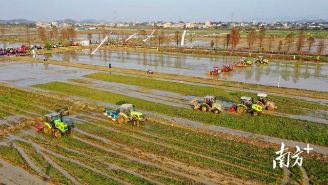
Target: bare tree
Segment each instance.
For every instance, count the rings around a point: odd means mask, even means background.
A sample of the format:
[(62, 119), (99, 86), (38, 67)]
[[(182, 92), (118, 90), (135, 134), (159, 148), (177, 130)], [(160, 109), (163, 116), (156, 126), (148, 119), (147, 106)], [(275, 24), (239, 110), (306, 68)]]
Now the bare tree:
[(179, 46), (180, 34), (179, 30), (178, 32), (177, 30), (175, 33), (175, 39), (177, 47)]
[(66, 29), (62, 29), (60, 32), (60, 38), (63, 42), (63, 40), (68, 40), (69, 36)]
[(268, 47), (270, 54), (271, 52), (272, 46), (273, 46), (275, 41), (275, 37), (272, 33), (269, 38), (269, 47)]
[(263, 26), (260, 27), (259, 43), (259, 47), (262, 48), (263, 40), (264, 42), (265, 36), (266, 28)]
[(235, 28), (234, 27), (231, 31), (231, 35), (230, 33), (231, 37), (230, 42), (231, 46), (231, 50), (234, 51), (237, 47), (239, 43), (240, 39), (240, 35), (239, 31)]
[(55, 39), (56, 38), (58, 37), (58, 31), (57, 27), (54, 27), (52, 31), (53, 31), (53, 35)]
[(280, 55), (281, 53), (281, 52), (283, 44), (282, 40), (280, 40), (278, 46), (278, 51)]
[(102, 33), (102, 38), (104, 39), (105, 38), (107, 34), (106, 30), (103, 30)]
[(46, 30), (44, 28), (40, 28), (37, 30), (40, 40), (44, 43), (46, 43), (47, 38), (46, 37)]
[(226, 45), (226, 49), (228, 49), (231, 37), (230, 33), (229, 35), (228, 33), (226, 36), (225, 42), (226, 40), (225, 47)]
[(30, 45), (31, 45), (31, 40), (30, 29), (27, 25), (25, 28), (25, 31), (27, 35), (27, 44)]
[(299, 34), (299, 35), (296, 46), (297, 52), (298, 54), (302, 54), (300, 53), (304, 50), (303, 49), (305, 42), (306, 37), (303, 30), (301, 30)]
[(51, 39), (54, 37), (53, 31), (52, 30), (48, 32), (48, 38)]
[(249, 51), (250, 54), (253, 50), (253, 47), (256, 40), (256, 30), (253, 28), (251, 28), (247, 37), (247, 40)]
[(194, 39), (194, 35), (190, 33), (189, 36), (188, 42), (189, 41), (191, 43), (193, 43)]
[(157, 29), (156, 29), (153, 35), (154, 35), (154, 46), (157, 47), (158, 31)]
[(294, 32), (292, 32), (286, 36), (285, 39), (287, 47), (286, 49), (286, 53), (288, 56), (291, 46), (295, 39), (295, 35)]
[(1, 28), (0, 31), (1, 34), (4, 35), (6, 30), (4, 29), (6, 28)]
[(90, 31), (87, 35), (88, 41), (89, 39), (89, 44), (91, 44), (92, 43), (92, 39), (93, 37), (91, 32)]
[(76, 39), (77, 34), (74, 28), (72, 27), (70, 28), (68, 28), (68, 33), (71, 40), (72, 38), (72, 43), (74, 40), (75, 37)]
[(326, 44), (324, 38), (322, 38), (324, 37), (320, 38), (317, 50), (317, 55), (320, 56), (322, 55), (326, 47)]
[(313, 36), (309, 36), (307, 39), (308, 45), (308, 55), (310, 55), (311, 49), (313, 45), (316, 41), (314, 37)]
[(164, 44), (165, 40), (165, 34), (163, 30), (162, 29), (161, 36), (161, 40), (162, 46)]
[[(147, 32), (144, 30), (143, 29), (141, 33), (143, 37), (143, 40), (145, 40), (147, 35)], [(143, 42), (143, 43), (145, 47), (145, 42)]]
[(219, 39), (220, 39), (219, 35), (215, 35), (215, 47), (217, 48), (218, 47)]
[(215, 41), (211, 40), (210, 45), (211, 48), (215, 47), (214, 46), (214, 42)]

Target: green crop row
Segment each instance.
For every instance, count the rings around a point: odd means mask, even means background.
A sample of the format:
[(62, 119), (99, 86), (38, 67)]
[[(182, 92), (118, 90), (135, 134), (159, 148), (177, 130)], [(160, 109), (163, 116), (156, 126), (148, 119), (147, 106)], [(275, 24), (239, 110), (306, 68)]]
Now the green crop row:
[[(291, 174), (290, 173), (290, 178), (300, 184), (302, 184), (303, 176), (302, 177), (302, 172), (299, 166), (295, 165), (297, 166), (289, 167), (288, 169), (290, 170)], [(307, 160), (306, 158), (305, 160)]]
[[(116, 155), (111, 153), (95, 147), (88, 144), (72, 138), (65, 138), (64, 137), (62, 141), (58, 141), (54, 146), (45, 144), (48, 143), (41, 139), (29, 136), (29, 138), (41, 145), (52, 151), (60, 154), (66, 157), (78, 160), (88, 165), (110, 174), (117, 177), (129, 182), (136, 184), (152, 184), (152, 183), (144, 179), (128, 173), (121, 170), (110, 171), (106, 169), (106, 166), (94, 159), (87, 156), (92, 156), (101, 160), (131, 169), (131, 167), (137, 168), (143, 172), (142, 174), (146, 172), (159, 174), (160, 175), (165, 175), (174, 176), (174, 174), (170, 174), (160, 169), (150, 166), (139, 163), (135, 161), (131, 161), (124, 157)], [(56, 145), (60, 143), (61, 146), (66, 146), (66, 147), (70, 146), (71, 149), (85, 153), (86, 155), (81, 154), (65, 149)], [(153, 178), (157, 181), (159, 179)], [(80, 135), (78, 132), (76, 135)], [(53, 139), (52, 137), (48, 139)]]
[(177, 128), (173, 126), (169, 126), (162, 124), (158, 123), (154, 123), (147, 121), (147, 127), (134, 127), (130, 130), (130, 125), (126, 125), (108, 124), (108, 120), (104, 121), (98, 119), (96, 123), (95, 120), (89, 117), (85, 116), (77, 117), (86, 121), (92, 122), (103, 125), (108, 127), (109, 126), (121, 131), (121, 132), (129, 130), (129, 131), (134, 133), (138, 132), (155, 134), (168, 139), (182, 143), (195, 146), (201, 147), (205, 149), (222, 153), (232, 156), (250, 161), (256, 162), (266, 166), (272, 166), (271, 159), (274, 152), (272, 149), (266, 149), (251, 145), (237, 142), (232, 140), (229, 140), (203, 133), (189, 130), (181, 128)]
[(138, 108), (175, 117), (179, 117), (210, 124), (218, 125), (230, 128), (243, 130), (245, 131), (262, 134), (288, 139), (312, 143), (315, 144), (327, 146), (328, 142), (328, 125), (282, 117), (271, 115), (263, 115), (256, 117), (249, 115), (238, 116), (225, 113), (218, 115), (200, 112), (189, 109), (181, 108), (163, 104), (148, 101), (109, 92), (76, 85), (60, 82), (52, 82), (45, 84), (40, 84), (33, 86), (39, 88), (87, 98), (94, 100), (115, 104), (119, 102), (126, 101), (134, 104)]
[(96, 185), (121, 184), (123, 184), (119, 182), (112, 179), (108, 177), (93, 171), (87, 168), (72, 162), (68, 160), (51, 155), (49, 155), (50, 158), (56, 162), (73, 176), (75, 177), (81, 182), (85, 184)]
[(328, 184), (328, 175), (327, 171), (328, 167), (328, 163), (327, 161), (323, 161), (308, 159), (304, 159), (303, 162), (303, 166), (305, 169), (310, 179), (312, 184), (317, 185), (319, 185)]
[[(128, 84), (150, 89), (154, 89), (179, 93), (186, 95), (191, 95), (201, 97), (208, 95), (216, 95), (219, 100), (231, 102), (238, 102), (241, 96), (248, 96), (256, 98), (256, 93), (238, 91), (236, 90), (231, 90), (225, 87), (215, 87), (186, 84), (155, 79), (139, 77), (122, 75), (111, 74), (107, 73), (93, 73), (95, 74), (86, 75), (85, 77), (104, 81), (120, 83)], [(314, 102), (292, 98), (283, 97), (279, 96), (270, 96), (269, 99), (277, 104), (278, 109), (276, 110), (279, 112), (298, 115), (306, 115), (309, 111), (304, 109), (317, 110), (327, 110), (328, 107)]]
[(19, 146), (24, 148), (25, 153), (29, 156), (34, 163), (35, 164), (40, 167), (43, 172), (50, 176), (52, 181), (57, 183), (60, 184), (64, 184), (68, 185), (73, 184), (72, 182), (59, 171), (47, 162), (43, 156), (36, 152), (35, 150), (30, 143), (28, 143), (18, 140), (13, 141)]
[[(256, 171), (267, 174), (271, 174), (277, 175), (283, 177), (283, 172), (278, 170), (272, 169), (272, 163), (269, 168), (269, 166), (263, 166), (258, 164), (262, 160), (260, 156), (256, 156), (255, 158), (251, 158), (252, 162), (248, 161), (249, 159), (244, 160), (234, 157), (236, 154), (233, 153), (244, 153), (245, 155), (252, 156), (250, 153), (257, 153), (254, 151), (251, 152), (247, 149), (250, 145), (245, 145), (240, 148), (235, 148), (235, 152), (230, 149), (236, 147), (230, 142), (231, 145), (226, 145), (215, 142), (217, 141), (223, 140), (215, 137), (204, 137), (200, 139), (197, 133), (193, 133), (189, 131), (171, 128), (173, 130), (170, 130), (162, 125), (158, 127), (154, 126), (161, 124), (155, 123), (147, 122), (147, 129), (141, 128), (137, 129), (141, 131), (135, 131), (126, 127), (119, 127), (112, 124), (109, 125), (115, 128), (118, 132), (125, 135), (136, 136), (144, 138), (145, 140), (155, 142), (160, 144), (171, 145), (178, 148), (204, 155), (208, 156), (231, 163), (236, 165), (245, 167), (250, 169)], [(155, 135), (145, 134), (149, 131), (155, 131), (160, 130), (167, 134), (169, 132), (177, 138), (173, 140), (162, 137), (163, 133), (162, 133), (161, 137), (153, 136)], [(220, 148), (221, 151), (228, 150), (232, 153), (225, 153), (225, 154), (212, 149)], [(104, 123), (97, 121), (97, 123), (106, 126), (110, 124)], [(271, 159), (266, 156), (266, 162), (264, 163), (271, 162)], [(257, 152), (265, 150), (257, 147), (258, 148)], [(181, 134), (173, 131), (175, 130), (179, 130)], [(241, 148), (246, 148), (246, 151), (241, 151)], [(268, 152), (266, 151), (260, 154), (264, 155)], [(197, 138), (194, 140), (190, 141), (191, 138)], [(200, 134), (200, 136), (204, 136), (206, 134)], [(243, 144), (238, 143), (238, 147)], [(271, 154), (274, 154), (273, 150)], [(209, 142), (205, 141), (208, 140)], [(260, 159), (256, 158), (259, 157)]]
[(23, 168), (28, 171), (33, 172), (35, 171), (27, 164), (27, 163), (16, 149), (11, 146), (6, 146), (0, 145), (0, 158), (2, 158), (15, 165)]
[(100, 128), (93, 125), (85, 123), (86, 124), (78, 124), (77, 127), (82, 130), (89, 133), (106, 138), (107, 139), (114, 142), (118, 142), (126, 144), (132, 147), (136, 147), (148, 152), (154, 153), (158, 155), (165, 156), (182, 162), (196, 165), (205, 168), (209, 168), (216, 171), (220, 173), (229, 173), (241, 178), (245, 178), (250, 179), (271, 183), (277, 182), (276, 178), (246, 170), (214, 160), (209, 159), (198, 155), (193, 154), (183, 151), (172, 148), (149, 142), (136, 138)]

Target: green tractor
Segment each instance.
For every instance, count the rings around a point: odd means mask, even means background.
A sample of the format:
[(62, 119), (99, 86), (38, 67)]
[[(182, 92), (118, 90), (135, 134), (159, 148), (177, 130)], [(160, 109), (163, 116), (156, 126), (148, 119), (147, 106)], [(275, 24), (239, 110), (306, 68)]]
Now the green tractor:
[(36, 128), (37, 130), (46, 134), (55, 136), (55, 137), (60, 139), (63, 135), (68, 135), (72, 134), (72, 130), (73, 124), (70, 118), (69, 120), (68, 117), (63, 117), (63, 115), (61, 111), (60, 112), (56, 112), (45, 115), (46, 120), (44, 124), (39, 126)]
[(264, 59), (264, 57), (263, 56), (259, 56), (257, 60), (256, 59), (255, 63), (266, 64), (268, 64), (269, 60), (268, 59)]
[(134, 125), (139, 126), (140, 124), (140, 122), (144, 122), (145, 120), (145, 118), (142, 113), (135, 111), (134, 105), (132, 104), (123, 104), (117, 109), (118, 116), (117, 120), (119, 124), (124, 124), (128, 122), (132, 122)]
[(255, 103), (253, 103), (253, 98), (249, 97), (243, 97), (245, 96), (241, 97), (240, 102), (236, 107), (236, 112), (239, 114), (251, 113), (252, 114), (255, 116), (261, 115), (263, 107)]
[(218, 114), (223, 111), (223, 106), (220, 104), (216, 102), (216, 97), (214, 96), (206, 96), (205, 95), (204, 100), (199, 100), (195, 99), (190, 102), (191, 105), (194, 110), (200, 110), (204, 112), (208, 112), (210, 111), (216, 114)]

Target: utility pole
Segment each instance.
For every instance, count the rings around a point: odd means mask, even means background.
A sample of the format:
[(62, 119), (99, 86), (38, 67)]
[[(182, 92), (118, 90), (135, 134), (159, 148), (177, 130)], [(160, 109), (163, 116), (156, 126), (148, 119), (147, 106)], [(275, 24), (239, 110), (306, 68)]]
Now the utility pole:
[(116, 22), (116, 10), (113, 11), (114, 17), (114, 25)]
[(234, 12), (232, 12), (231, 17), (231, 26), (232, 28), (235, 27), (234, 22)]

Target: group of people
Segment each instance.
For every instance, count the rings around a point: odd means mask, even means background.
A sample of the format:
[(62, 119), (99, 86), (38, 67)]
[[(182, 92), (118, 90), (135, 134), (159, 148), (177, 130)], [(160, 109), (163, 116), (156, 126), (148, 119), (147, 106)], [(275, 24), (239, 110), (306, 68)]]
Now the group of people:
[(0, 48), (0, 56), (4, 56), (17, 55), (26, 55), (26, 48), (23, 44), (20, 48)]

